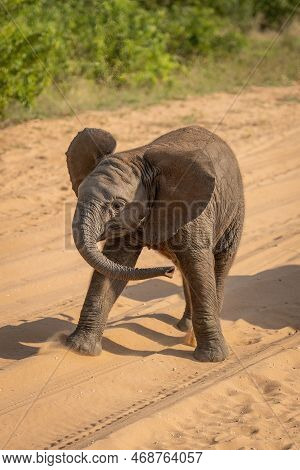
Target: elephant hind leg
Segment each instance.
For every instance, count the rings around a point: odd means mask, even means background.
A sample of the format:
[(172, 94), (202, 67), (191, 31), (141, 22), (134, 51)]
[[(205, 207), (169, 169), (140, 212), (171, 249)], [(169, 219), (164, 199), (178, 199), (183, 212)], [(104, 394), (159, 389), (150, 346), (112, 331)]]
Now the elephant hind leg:
[(232, 222), (216, 245), (214, 252), (215, 267), (214, 267), (216, 283), (216, 289), (218, 301), (218, 313), (221, 313), (224, 297), (224, 288), (225, 280), (232, 266), (235, 256), (237, 252), (241, 237), (243, 225), (243, 210)]
[(183, 288), (185, 301), (186, 305), (185, 304), (185, 309), (180, 320), (178, 322), (176, 319), (176, 326), (180, 331), (185, 332), (192, 330), (192, 305), (190, 289), (189, 284), (182, 270), (180, 261), (172, 249), (168, 249), (168, 245), (163, 245), (165, 246), (160, 247), (160, 253), (165, 256), (173, 262), (181, 272), (182, 276)]
[(190, 289), (187, 280), (182, 275), (183, 281), (183, 287), (185, 300), (186, 304), (184, 312), (181, 319), (180, 319), (176, 325), (179, 330), (184, 332), (191, 331), (192, 329), (192, 305)]
[(219, 253), (214, 255), (215, 262), (215, 266), (214, 270), (215, 272), (216, 286), (216, 290), (218, 302), (218, 312), (220, 315), (223, 306), (224, 294), (225, 280), (230, 270), (234, 260), (235, 254), (231, 252), (225, 251), (226, 252)]

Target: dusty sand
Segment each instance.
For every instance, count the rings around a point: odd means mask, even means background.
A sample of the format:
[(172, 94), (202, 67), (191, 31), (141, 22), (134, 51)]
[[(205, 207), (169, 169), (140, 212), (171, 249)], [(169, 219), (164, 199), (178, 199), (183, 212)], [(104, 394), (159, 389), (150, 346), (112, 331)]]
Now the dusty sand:
[[(12, 449), (52, 448), (137, 449), (280, 449), (299, 448), (300, 335), (299, 298), (299, 175), (300, 127), (300, 89), (295, 86), (287, 88), (253, 88), (246, 91), (234, 102), (234, 95), (220, 94), (170, 102), (144, 109), (122, 109), (116, 112), (90, 112), (71, 118), (29, 122), (1, 130), (1, 263), (0, 388), (1, 406), (0, 447)], [(87, 126), (107, 128), (117, 137), (119, 150), (141, 144), (169, 130), (189, 124), (198, 124), (217, 131), (232, 147), (238, 156), (245, 182), (247, 210), (245, 230), (240, 251), (227, 282), (222, 324), (231, 352), (230, 358), (222, 364), (202, 364), (192, 360), (192, 349), (183, 344), (183, 335), (172, 326), (183, 310), (183, 296), (178, 272), (172, 281), (158, 279), (129, 284), (113, 308), (103, 342), (104, 350), (99, 358), (82, 357), (63, 348), (58, 339), (61, 332), (72, 332), (77, 321), (91, 272), (72, 245), (70, 223), (75, 201), (69, 183), (64, 154), (70, 140), (79, 129)], [(163, 264), (164, 260), (156, 253), (145, 249), (138, 265)]]

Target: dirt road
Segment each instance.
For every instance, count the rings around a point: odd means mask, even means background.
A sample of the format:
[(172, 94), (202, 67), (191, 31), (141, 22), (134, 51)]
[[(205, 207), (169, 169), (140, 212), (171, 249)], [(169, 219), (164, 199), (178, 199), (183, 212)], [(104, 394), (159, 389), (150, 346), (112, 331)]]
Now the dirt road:
[[(287, 88), (254, 88), (245, 92), (236, 101), (233, 95), (219, 94), (166, 103), (145, 109), (85, 113), (73, 118), (29, 122), (0, 131), (2, 180), (0, 206), (1, 217), (0, 418), (0, 447), (12, 449), (51, 448), (138, 449), (153, 448), (202, 449), (280, 449), (299, 448), (300, 345), (299, 286), (299, 194), (300, 114), (300, 89), (294, 86)], [(230, 144), (238, 156), (245, 183), (247, 212), (245, 230), (239, 254), (227, 282), (222, 325), (231, 350), (230, 358), (222, 364), (201, 364), (192, 360), (192, 349), (184, 344), (183, 335), (172, 326), (183, 310), (183, 296), (178, 272), (172, 281), (157, 279), (130, 284), (114, 306), (105, 335), (102, 355), (96, 358), (82, 357), (60, 346), (59, 335), (74, 330), (91, 272), (74, 248), (70, 234), (70, 225), (75, 203), (69, 183), (64, 154), (70, 140), (79, 129), (87, 126), (107, 128), (117, 139), (119, 149), (139, 145), (169, 130), (190, 124), (198, 124), (215, 131)], [(165, 262), (157, 253), (144, 250), (139, 266)]]

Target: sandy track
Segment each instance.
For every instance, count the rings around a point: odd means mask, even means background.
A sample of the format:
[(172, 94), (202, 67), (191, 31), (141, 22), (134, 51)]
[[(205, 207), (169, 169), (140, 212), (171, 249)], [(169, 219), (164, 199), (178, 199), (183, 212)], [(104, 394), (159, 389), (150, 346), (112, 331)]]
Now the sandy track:
[[(299, 326), (299, 179), (300, 129), (295, 127), (300, 116), (299, 88), (252, 89), (242, 95), (219, 125), (217, 132), (231, 144), (238, 156), (245, 181), (247, 212), (245, 231), (239, 255), (228, 279), (222, 321), (225, 335), (232, 349), (230, 359), (221, 365), (199, 364), (191, 359), (191, 349), (183, 344), (183, 335), (172, 326), (184, 308), (178, 272), (173, 282), (159, 279), (130, 284), (115, 305), (105, 334), (103, 354), (98, 358), (81, 357), (63, 349), (57, 339), (58, 333), (73, 331), (91, 272), (73, 248), (69, 232), (74, 200), (70, 190), (63, 152), (79, 127), (90, 126), (107, 128), (117, 137), (121, 148), (138, 145), (176, 127), (196, 123), (213, 130), (233, 101), (233, 96), (224, 94), (172, 102), (140, 110), (84, 113), (79, 116), (80, 123), (74, 118), (30, 122), (0, 131), (1, 149), (2, 196), (0, 201), (1, 223), (1, 287), (0, 364), (1, 370), (0, 441), (3, 448), (39, 448), (78, 447), (92, 444), (92, 448), (299, 448), (299, 407), (300, 361), (299, 336), (295, 333)], [(146, 250), (139, 261), (140, 265), (165, 262), (158, 254)]]
[[(95, 440), (106, 438), (112, 433), (127, 426), (133, 422), (137, 422), (150, 416), (155, 412), (168, 409), (169, 414), (169, 406), (191, 396), (199, 395), (202, 391), (210, 389), (232, 377), (242, 373), (247, 373), (247, 369), (279, 354), (286, 348), (292, 348), (299, 345), (299, 333), (271, 343), (268, 347), (252, 348), (248, 348), (247, 355), (239, 356), (239, 362), (234, 355), (225, 363), (215, 365), (211, 365), (207, 372), (199, 376), (199, 371), (197, 368), (192, 374), (190, 369), (188, 375), (183, 363), (180, 371), (182, 376), (177, 371), (175, 383), (171, 386), (161, 389), (157, 393), (148, 394), (147, 398), (132, 403), (124, 409), (121, 409), (114, 413), (103, 417), (81, 430), (79, 429), (70, 435), (65, 436), (53, 442), (49, 445), (49, 449), (58, 447), (60, 449), (77, 447), (79, 449), (89, 445)], [(283, 426), (279, 419), (279, 426)], [(290, 434), (286, 432), (288, 438), (290, 438)], [(172, 379), (168, 383), (172, 383)]]

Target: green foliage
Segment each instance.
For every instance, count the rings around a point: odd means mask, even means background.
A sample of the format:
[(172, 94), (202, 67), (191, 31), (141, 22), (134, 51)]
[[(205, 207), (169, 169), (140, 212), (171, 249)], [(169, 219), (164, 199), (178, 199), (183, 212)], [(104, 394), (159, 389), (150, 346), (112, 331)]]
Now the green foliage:
[(282, 25), (293, 13), (297, 15), (297, 11), (299, 12), (298, 4), (298, 0), (254, 0), (254, 14), (260, 15), (260, 25), (261, 29), (265, 29), (269, 28), (279, 30)]
[(16, 1), (6, 1), (0, 15), (0, 32), (1, 36), (0, 49), (1, 72), (0, 77), (0, 112), (10, 100), (15, 99), (28, 106), (37, 95), (50, 83), (61, 75), (67, 65), (67, 58), (62, 44), (57, 35), (58, 31), (54, 19), (46, 24), (38, 19), (43, 17), (43, 12), (46, 8), (46, 2), (35, 2), (28, 0), (20, 0)]
[(247, 44), (245, 32), (251, 28), (255, 21), (263, 28), (278, 28), (291, 12), (296, 4), (296, 0), (132, 0), (68, 0), (64, 2), (57, 0), (2, 0), (0, 6), (0, 115), (12, 102), (18, 102), (27, 107), (31, 106), (34, 100), (52, 84), (64, 84), (76, 77), (115, 87), (152, 87), (161, 84), (171, 84), (178, 73), (182, 73), (196, 60), (223, 57), (241, 51)]

